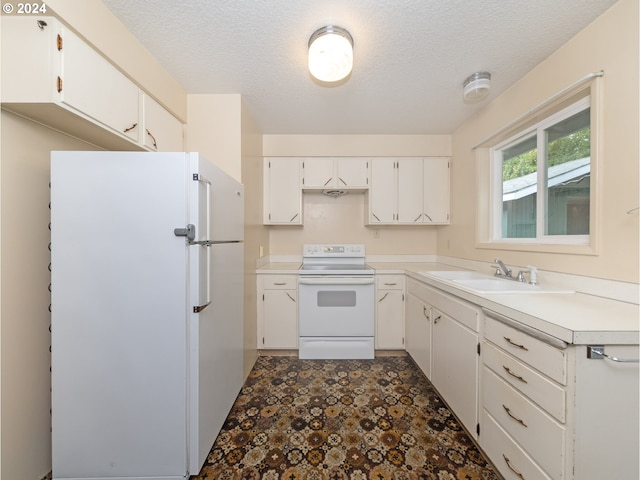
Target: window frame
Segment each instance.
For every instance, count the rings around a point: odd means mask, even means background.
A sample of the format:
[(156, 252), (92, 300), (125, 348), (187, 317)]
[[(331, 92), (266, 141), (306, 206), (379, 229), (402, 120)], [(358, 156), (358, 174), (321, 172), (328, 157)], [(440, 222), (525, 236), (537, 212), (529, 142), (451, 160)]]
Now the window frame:
[[(567, 89), (562, 95), (555, 95), (497, 131), (474, 147), (476, 162), (476, 248), (482, 249), (571, 254), (580, 255), (598, 255), (601, 244), (600, 240), (601, 234), (598, 227), (601, 223), (600, 203), (598, 186), (601, 181), (599, 174), (599, 161), (603, 149), (602, 132), (602, 79), (595, 77)], [(539, 241), (535, 238), (505, 239), (494, 235), (494, 208), (495, 188), (493, 161), (493, 151), (498, 147), (523, 136), (526, 132), (531, 132), (538, 123), (545, 121), (561, 111), (586, 99), (589, 103), (591, 136), (589, 220), (589, 233), (587, 242), (565, 242), (559, 240), (557, 235), (551, 235), (548, 242)], [(500, 194), (503, 186), (500, 181)]]
[[(588, 96), (548, 116), (491, 148), (491, 215), (490, 222), (493, 242), (524, 243), (581, 245), (590, 245), (590, 234), (582, 235), (550, 235), (545, 233), (546, 227), (546, 221), (548, 190), (546, 176), (548, 168), (546, 147), (545, 130), (579, 113), (591, 108), (590, 99)], [(502, 217), (503, 205), (502, 152), (508, 148), (534, 136), (536, 137), (537, 160), (537, 179), (536, 214), (536, 237), (528, 237), (514, 238), (502, 236)]]

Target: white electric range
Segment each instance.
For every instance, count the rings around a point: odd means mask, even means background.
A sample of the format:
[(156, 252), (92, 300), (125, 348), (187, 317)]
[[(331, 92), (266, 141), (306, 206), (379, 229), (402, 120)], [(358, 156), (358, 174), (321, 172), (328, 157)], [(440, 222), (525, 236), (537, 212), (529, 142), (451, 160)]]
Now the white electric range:
[(365, 263), (365, 246), (361, 244), (304, 244), (303, 249), (303, 262), (299, 272), (299, 358), (304, 359), (374, 359), (374, 321), (375, 271)]

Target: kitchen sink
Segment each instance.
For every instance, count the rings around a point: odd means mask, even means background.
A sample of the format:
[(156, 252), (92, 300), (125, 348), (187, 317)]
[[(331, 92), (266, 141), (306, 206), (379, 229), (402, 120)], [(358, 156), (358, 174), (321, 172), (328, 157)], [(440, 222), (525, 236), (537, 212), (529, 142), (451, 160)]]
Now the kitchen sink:
[(420, 273), (425, 276), (435, 278), (451, 285), (477, 293), (509, 294), (510, 293), (518, 294), (527, 293), (575, 293), (572, 290), (547, 288), (537, 285), (532, 285), (527, 283), (496, 277), (478, 272), (461, 270), (459, 271), (425, 271)]
[(431, 271), (419, 272), (424, 275), (435, 277), (442, 280), (451, 281), (469, 280), (480, 279), (491, 279), (491, 277), (485, 274), (479, 272), (466, 270), (461, 270), (457, 271)]

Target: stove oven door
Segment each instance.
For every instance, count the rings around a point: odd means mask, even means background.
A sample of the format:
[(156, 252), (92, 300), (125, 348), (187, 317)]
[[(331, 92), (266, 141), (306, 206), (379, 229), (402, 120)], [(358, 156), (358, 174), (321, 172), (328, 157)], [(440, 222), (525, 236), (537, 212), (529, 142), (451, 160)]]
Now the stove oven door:
[(324, 276), (300, 276), (299, 281), (299, 331), (300, 337), (374, 337), (374, 300), (375, 288), (373, 276)]

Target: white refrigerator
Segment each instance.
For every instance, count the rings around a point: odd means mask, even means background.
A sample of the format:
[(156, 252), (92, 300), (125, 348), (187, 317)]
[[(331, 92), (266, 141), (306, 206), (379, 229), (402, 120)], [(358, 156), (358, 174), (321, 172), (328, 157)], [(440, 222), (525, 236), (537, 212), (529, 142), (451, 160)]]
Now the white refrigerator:
[(52, 471), (54, 479), (130, 479), (161, 480), (183, 479), (198, 473), (242, 385), (244, 186), (196, 153), (89, 152), (72, 151), (51, 153), (52, 397)]

